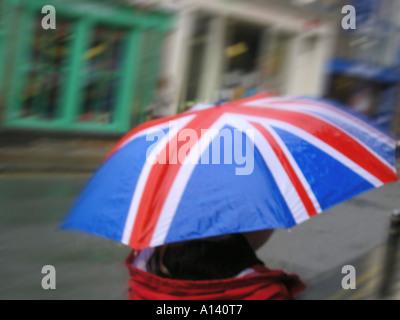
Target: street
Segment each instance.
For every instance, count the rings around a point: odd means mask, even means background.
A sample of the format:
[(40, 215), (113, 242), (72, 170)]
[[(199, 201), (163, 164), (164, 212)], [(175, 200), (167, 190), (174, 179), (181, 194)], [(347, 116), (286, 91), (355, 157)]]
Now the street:
[[(0, 299), (127, 299), (128, 275), (123, 262), (131, 249), (113, 241), (90, 235), (69, 231), (58, 231), (60, 224), (89, 177), (83, 174), (67, 175), (44, 174), (23, 174), (17, 175), (0, 176), (0, 253), (2, 257), (0, 261)], [(282, 269), (289, 273), (298, 273), (309, 287), (298, 299), (356, 299), (371, 298), (371, 291), (382, 275), (383, 255), (389, 227), (389, 218), (393, 210), (400, 207), (400, 184), (399, 182), (368, 192), (337, 206), (291, 230), (278, 230), (267, 244), (259, 250), (258, 254), (268, 267)], [(341, 289), (342, 267), (348, 264), (355, 265), (357, 272), (357, 289), (347, 293)], [(40, 282), (44, 276), (41, 272), (44, 265), (53, 265), (56, 270), (56, 290), (43, 290)], [(397, 258), (397, 270), (399, 265)]]

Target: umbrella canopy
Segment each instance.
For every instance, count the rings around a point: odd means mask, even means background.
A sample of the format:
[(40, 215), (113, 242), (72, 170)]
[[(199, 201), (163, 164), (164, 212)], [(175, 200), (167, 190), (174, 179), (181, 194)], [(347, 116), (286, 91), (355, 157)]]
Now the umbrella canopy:
[(287, 99), (258, 95), (247, 99), (214, 107), (187, 112), (173, 117), (154, 120), (137, 127), (125, 136), (111, 152), (107, 159), (87, 185), (64, 223), (64, 228), (78, 230), (106, 237), (121, 242), (138, 250), (163, 244), (226, 234), (278, 228), (289, 228), (305, 221), (330, 207), (368, 190), (398, 180), (395, 165), (395, 141), (369, 124), (326, 101), (307, 98)]

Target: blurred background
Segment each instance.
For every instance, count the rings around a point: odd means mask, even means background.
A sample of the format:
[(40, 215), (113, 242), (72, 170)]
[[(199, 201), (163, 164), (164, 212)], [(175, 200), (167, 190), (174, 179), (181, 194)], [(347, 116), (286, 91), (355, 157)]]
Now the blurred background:
[[(130, 249), (90, 236), (55, 231), (80, 191), (118, 139), (132, 128), (149, 119), (184, 111), (198, 103), (212, 103), (236, 100), (262, 92), (283, 96), (311, 96), (331, 99), (367, 117), (383, 130), (400, 140), (400, 0), (76, 0), (0, 0), (0, 255), (0, 298), (39, 299), (88, 298), (125, 298), (128, 276), (122, 262)], [(311, 284), (312, 290), (302, 298), (349, 298), (349, 293), (340, 293), (340, 267), (349, 262), (359, 265), (365, 273), (363, 290), (355, 298), (377, 297), (377, 287), (385, 269), (385, 249), (392, 212), (400, 207), (400, 189), (397, 183), (360, 197), (334, 209), (335, 213), (323, 215), (289, 233), (282, 230), (260, 254), (268, 265), (299, 273)], [(59, 272), (59, 288), (54, 291), (45, 291), (40, 287), (42, 265), (53, 264)], [(342, 30), (343, 8), (346, 4), (356, 6), (356, 30)], [(53, 5), (56, 10), (56, 29), (43, 30), (44, 5)], [(314, 235), (321, 238), (321, 246), (310, 245)], [(388, 298), (398, 297), (394, 288)], [(334, 233), (328, 225), (337, 225)], [(350, 231), (350, 226), (356, 228), (359, 232)], [(305, 245), (313, 249), (301, 250)]]

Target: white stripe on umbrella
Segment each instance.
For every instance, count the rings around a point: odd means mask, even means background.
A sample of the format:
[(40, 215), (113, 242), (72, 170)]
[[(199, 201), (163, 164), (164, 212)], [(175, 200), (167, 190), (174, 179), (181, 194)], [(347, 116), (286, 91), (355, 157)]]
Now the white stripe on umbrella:
[[(249, 127), (253, 128), (254, 132), (254, 142), (266, 165), (269, 169), (296, 223), (299, 224), (309, 219), (309, 215), (296, 189), (293, 185), (291, 180), (271, 146), (265, 139), (261, 133), (248, 123), (247, 123)], [(269, 127), (264, 127), (270, 132), (273, 130)]]
[[(132, 199), (129, 211), (127, 217), (121, 242), (128, 245), (130, 240), (132, 231), (134, 227), (134, 222), (135, 222), (138, 209), (148, 177), (154, 164), (154, 162), (147, 159), (140, 174)], [(192, 120), (194, 116), (190, 115), (187, 117), (181, 118), (174, 120), (177, 124), (172, 128), (171, 128), (167, 135), (161, 139), (161, 140), (152, 151), (149, 156), (150, 158), (154, 158), (162, 152), (166, 146), (168, 142), (176, 136), (177, 132), (185, 126)]]
[(322, 211), (319, 202), (316, 197), (311, 187), (306, 179), (303, 174), (297, 163), (288, 149), (286, 145), (280, 137), (271, 126), (269, 126), (267, 121), (263, 118), (259, 118), (258, 123), (268, 130), (274, 138), (284, 153), (290, 163), (291, 166), (295, 172), (301, 183), (303, 187), (306, 191), (317, 213), (321, 213)]
[[(263, 159), (265, 164), (269, 169), (289, 208), (296, 223), (301, 223), (309, 218), (307, 211), (300, 197), (286, 172), (269, 143), (268, 143), (260, 132), (249, 123), (252, 122), (256, 122), (265, 121), (265, 118), (248, 116), (247, 115), (245, 120), (242, 115), (232, 114), (229, 119), (230, 119), (229, 124), (244, 132), (248, 130), (253, 130), (254, 134), (254, 140), (252, 139), (253, 143), (260, 153)], [(266, 128), (270, 133), (273, 129), (268, 126)]]
[(192, 173), (196, 166), (196, 162), (200, 162), (200, 158), (202, 154), (226, 123), (225, 116), (223, 116), (215, 122), (210, 128), (212, 130), (207, 130), (197, 143), (197, 146), (190, 150), (188, 155), (185, 159), (168, 194), (168, 196), (164, 204), (151, 241), (150, 246), (156, 246), (162, 244), (167, 236), (170, 226), (175, 215), (183, 194)]

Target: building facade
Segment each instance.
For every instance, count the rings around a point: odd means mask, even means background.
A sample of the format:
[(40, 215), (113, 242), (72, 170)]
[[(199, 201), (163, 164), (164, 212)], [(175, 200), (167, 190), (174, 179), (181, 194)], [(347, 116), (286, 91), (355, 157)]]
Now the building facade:
[[(123, 133), (145, 120), (147, 108), (153, 101), (157, 79), (166, 79), (172, 96), (167, 114), (174, 114), (198, 102), (207, 103), (235, 100), (261, 92), (270, 92), (279, 96), (323, 95), (326, 89), (326, 61), (332, 59), (337, 38), (339, 12), (337, 1), (321, 0), (315, 3), (324, 5), (323, 10), (315, 10), (302, 2), (267, 0), (167, 0), (161, 1), (121, 0), (117, 6), (115, 1), (73, 0), (67, 1), (57, 0), (51, 1), (57, 11), (57, 30), (45, 30), (41, 29), (42, 9), (47, 0), (3, 0), (1, 12), (0, 55), (0, 118), (2, 128), (79, 132)], [(158, 3), (156, 7), (148, 7), (154, 2)]]
[(270, 92), (277, 95), (290, 96), (308, 95), (319, 96), (323, 94), (325, 86), (325, 78), (324, 69), (326, 61), (332, 58), (337, 34), (337, 15), (324, 12), (310, 10), (302, 5), (294, 5), (289, 1), (262, 1), (182, 0), (177, 2), (181, 8), (177, 17), (177, 28), (167, 36), (163, 68), (163, 75), (171, 80), (175, 95), (174, 103), (171, 107), (171, 114), (177, 109), (182, 110), (195, 103), (213, 103), (219, 101), (227, 101), (239, 99), (260, 92)]

